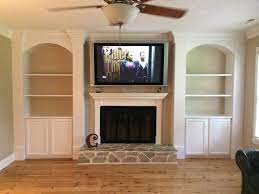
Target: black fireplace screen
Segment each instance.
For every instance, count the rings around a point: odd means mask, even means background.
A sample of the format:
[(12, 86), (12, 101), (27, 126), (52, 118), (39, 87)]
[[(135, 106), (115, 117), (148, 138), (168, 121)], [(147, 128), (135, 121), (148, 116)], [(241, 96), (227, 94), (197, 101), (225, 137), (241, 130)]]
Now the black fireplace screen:
[(101, 142), (104, 143), (155, 143), (156, 131), (156, 107), (131, 107), (121, 106), (123, 107), (115, 106), (102, 106), (101, 109), (101, 135)]

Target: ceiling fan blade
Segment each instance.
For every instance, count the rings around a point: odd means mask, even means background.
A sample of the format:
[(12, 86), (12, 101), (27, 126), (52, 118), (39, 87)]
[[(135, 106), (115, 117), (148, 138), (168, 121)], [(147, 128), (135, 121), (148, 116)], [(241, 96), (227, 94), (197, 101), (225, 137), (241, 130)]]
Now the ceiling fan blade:
[(187, 10), (175, 8), (169, 8), (152, 5), (146, 4), (141, 4), (136, 6), (140, 9), (140, 13), (148, 14), (153, 15), (161, 16), (165, 17), (169, 17), (178, 19), (184, 16), (187, 12)]
[(59, 11), (63, 11), (78, 10), (82, 9), (97, 8), (101, 8), (104, 6), (102, 5), (95, 5), (91, 6), (92, 5), (88, 6), (77, 6), (67, 7), (63, 7), (51, 8), (47, 10), (50, 11), (55, 12)]

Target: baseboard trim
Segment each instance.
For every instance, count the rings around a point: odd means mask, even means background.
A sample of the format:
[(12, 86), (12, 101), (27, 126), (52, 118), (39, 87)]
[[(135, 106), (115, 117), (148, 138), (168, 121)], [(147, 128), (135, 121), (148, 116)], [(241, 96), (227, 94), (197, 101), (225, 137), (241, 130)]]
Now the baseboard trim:
[(78, 160), (79, 159), (80, 151), (80, 150), (83, 146), (84, 145), (80, 146), (73, 146), (73, 157), (72, 155), (73, 160)]
[(177, 159), (185, 159), (185, 150), (184, 146), (175, 145), (175, 147), (177, 151)]
[(0, 171), (8, 166), (13, 162), (15, 161), (15, 154), (14, 153), (12, 154), (0, 161)]

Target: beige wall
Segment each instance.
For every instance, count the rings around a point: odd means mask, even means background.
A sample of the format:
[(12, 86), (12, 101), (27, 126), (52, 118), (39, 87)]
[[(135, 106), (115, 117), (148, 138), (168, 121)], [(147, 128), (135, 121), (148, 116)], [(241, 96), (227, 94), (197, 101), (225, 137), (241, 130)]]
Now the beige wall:
[(256, 57), (256, 47), (259, 47), (259, 36), (257, 36), (247, 41), (246, 62), (246, 70), (245, 91), (245, 104), (244, 125), (244, 146), (247, 148), (255, 147), (259, 148), (259, 144), (258, 146), (256, 146), (252, 144), (253, 129), (254, 104), (255, 88), (255, 77)]
[(1, 93), (0, 98), (0, 160), (1, 160), (13, 153), (13, 118), (12, 97), (12, 71), (11, 66), (12, 68), (11, 59), (11, 40), (0, 35), (0, 89)]

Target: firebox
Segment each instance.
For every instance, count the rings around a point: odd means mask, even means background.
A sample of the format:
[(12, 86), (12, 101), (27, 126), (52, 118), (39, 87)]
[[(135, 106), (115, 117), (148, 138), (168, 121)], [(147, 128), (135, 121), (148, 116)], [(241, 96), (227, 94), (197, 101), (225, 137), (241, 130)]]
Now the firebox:
[(147, 107), (137, 106), (102, 106), (100, 110), (100, 129), (101, 143), (155, 143), (156, 135), (156, 107), (152, 106)]

